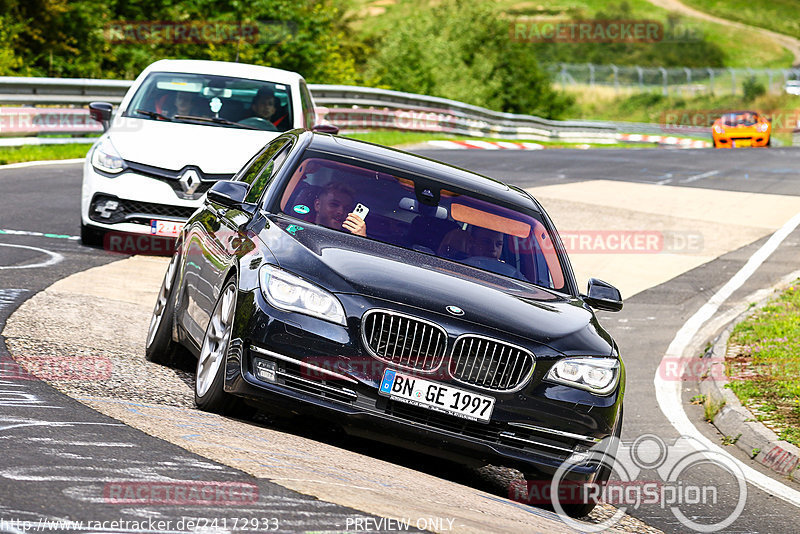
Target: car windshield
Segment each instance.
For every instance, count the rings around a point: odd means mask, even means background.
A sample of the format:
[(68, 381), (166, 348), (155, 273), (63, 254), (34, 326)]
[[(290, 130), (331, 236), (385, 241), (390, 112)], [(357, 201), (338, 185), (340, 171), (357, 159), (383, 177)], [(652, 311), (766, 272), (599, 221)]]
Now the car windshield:
[(473, 194), (437, 187), (433, 181), (393, 170), (342, 162), (322, 157), (306, 157), (295, 169), (280, 198), (280, 209), (284, 214), (311, 223), (343, 231), (342, 220), (360, 204), (368, 210), (365, 220), (367, 238), (431, 255), (556, 290), (565, 290), (565, 275), (555, 247), (539, 213), (509, 208)]
[(285, 131), (292, 128), (292, 103), (290, 87), (284, 84), (265, 81), (204, 74), (153, 72), (148, 75), (133, 97), (124, 115), (150, 120), (185, 122), (202, 125), (224, 127), (233, 127), (271, 131)]
[(743, 113), (734, 113), (726, 114), (723, 118), (723, 124), (726, 126), (751, 126), (757, 123), (757, 119), (755, 113), (745, 112)]

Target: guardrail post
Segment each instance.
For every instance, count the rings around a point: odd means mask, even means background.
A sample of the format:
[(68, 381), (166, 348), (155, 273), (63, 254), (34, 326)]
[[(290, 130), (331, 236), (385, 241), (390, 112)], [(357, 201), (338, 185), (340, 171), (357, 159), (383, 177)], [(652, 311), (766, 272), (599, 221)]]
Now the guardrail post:
[(663, 82), (662, 93), (665, 97), (666, 96), (668, 95), (668, 91), (667, 86), (668, 82), (667, 77), (667, 73), (666, 69), (662, 67), (658, 67), (662, 74), (662, 84)]
[(638, 75), (638, 81), (640, 89), (640, 90), (644, 90), (643, 79), (643, 70), (641, 67), (637, 66), (636, 67)]
[(612, 68), (613, 73), (614, 85), (616, 94), (617, 93), (619, 92), (619, 84), (618, 75), (619, 67), (611, 63), (610, 67)]
[(732, 95), (736, 95), (736, 76), (735, 72), (733, 68), (728, 68), (729, 72), (731, 73)]
[(694, 91), (692, 87), (691, 86), (691, 71), (688, 67), (684, 67), (684, 71), (686, 75), (686, 79), (687, 89), (689, 91), (692, 96), (694, 96)]
[(709, 74), (709, 85), (710, 93), (714, 93), (714, 69), (710, 68), (707, 69), (707, 70)]

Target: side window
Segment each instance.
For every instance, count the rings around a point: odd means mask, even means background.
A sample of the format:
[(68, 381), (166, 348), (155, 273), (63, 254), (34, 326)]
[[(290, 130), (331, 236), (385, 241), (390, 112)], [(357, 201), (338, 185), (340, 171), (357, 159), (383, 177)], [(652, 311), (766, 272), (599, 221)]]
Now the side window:
[(270, 144), (258, 155), (251, 160), (248, 165), (240, 174), (236, 179), (252, 185), (256, 178), (275, 155), (278, 151), (286, 145), (288, 141), (284, 139), (280, 139)]
[(303, 116), (303, 127), (310, 130), (316, 123), (316, 114), (313, 102), (308, 89), (305, 83), (301, 81), (300, 86), (301, 101)]
[(258, 202), (267, 186), (271, 181), (277, 171), (286, 159), (290, 151), (290, 147), (286, 143), (278, 146), (279, 152), (276, 154), (262, 166), (263, 169), (256, 179), (251, 182), (251, 187), (245, 199), (247, 203), (254, 203)]

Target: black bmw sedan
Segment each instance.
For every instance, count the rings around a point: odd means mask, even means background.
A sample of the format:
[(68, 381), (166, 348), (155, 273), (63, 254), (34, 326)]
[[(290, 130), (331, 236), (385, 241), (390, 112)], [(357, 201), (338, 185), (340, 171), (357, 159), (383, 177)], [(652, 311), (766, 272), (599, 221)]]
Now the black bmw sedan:
[[(378, 440), (472, 465), (491, 463), (515, 467), (538, 479), (553, 475), (561, 465), (621, 431), (625, 371), (615, 342), (598, 322), (592, 309), (616, 311), (623, 307), (618, 289), (592, 278), (586, 294), (581, 294), (555, 228), (541, 205), (524, 190), (475, 173), (401, 151), (328, 134), (293, 129), (270, 142), (229, 181), (217, 182), (208, 192), (205, 204), (187, 221), (165, 276), (148, 332), (146, 356), (150, 361), (174, 366), (187, 348), (197, 359), (195, 398), (198, 408), (224, 414), (237, 405), (334, 421), (352, 435)], [(572, 468), (570, 476), (588, 484), (606, 480), (610, 470), (595, 463)], [(595, 505), (590, 501), (564, 505), (570, 515), (584, 515)]]

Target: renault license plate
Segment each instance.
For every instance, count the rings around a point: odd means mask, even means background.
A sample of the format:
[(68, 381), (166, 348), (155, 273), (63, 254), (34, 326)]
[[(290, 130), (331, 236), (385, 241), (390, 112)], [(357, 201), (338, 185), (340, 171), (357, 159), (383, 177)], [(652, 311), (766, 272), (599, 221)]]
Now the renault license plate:
[(151, 220), (150, 233), (153, 235), (171, 237), (178, 237), (183, 228), (185, 223), (181, 222), (158, 220)]

